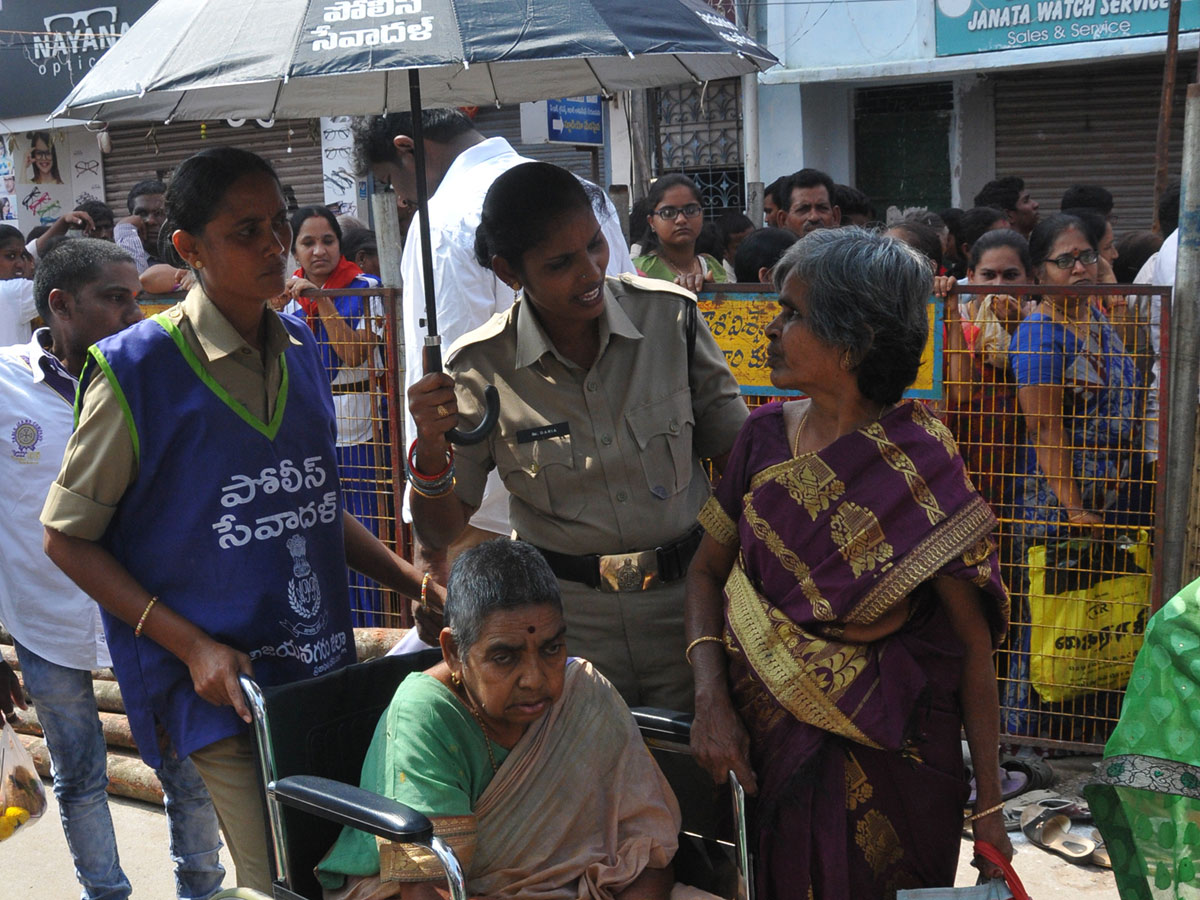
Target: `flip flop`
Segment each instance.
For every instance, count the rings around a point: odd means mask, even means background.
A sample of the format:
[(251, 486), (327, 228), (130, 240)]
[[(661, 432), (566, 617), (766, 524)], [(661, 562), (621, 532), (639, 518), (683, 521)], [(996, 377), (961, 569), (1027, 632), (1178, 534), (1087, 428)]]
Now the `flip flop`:
[[(1008, 771), (1001, 769), (1001, 799), (1007, 801), (1024, 793), (1028, 788), (1028, 780), (1024, 773)], [(967, 803), (969, 807), (974, 807), (976, 800), (976, 786), (975, 779), (970, 777), (970, 795)]]
[(1064, 814), (1034, 805), (1027, 807), (1021, 818), (1021, 829), (1025, 836), (1033, 843), (1076, 863), (1090, 862), (1097, 845), (1091, 840), (1070, 833), (1070, 818)]
[(1102, 835), (1098, 829), (1093, 829), (1091, 833), (1091, 839), (1095, 841), (1096, 846), (1091, 856), (1090, 862), (1095, 865), (1111, 869), (1112, 865), (1110, 856)]
[(1015, 831), (1020, 829), (1021, 816), (1028, 807), (1036, 806), (1065, 815), (1073, 821), (1090, 821), (1091, 817), (1090, 809), (1080, 803), (1066, 799), (1056, 792), (1042, 789), (1030, 791), (1006, 802), (1004, 810), (1004, 819), (1007, 831)]

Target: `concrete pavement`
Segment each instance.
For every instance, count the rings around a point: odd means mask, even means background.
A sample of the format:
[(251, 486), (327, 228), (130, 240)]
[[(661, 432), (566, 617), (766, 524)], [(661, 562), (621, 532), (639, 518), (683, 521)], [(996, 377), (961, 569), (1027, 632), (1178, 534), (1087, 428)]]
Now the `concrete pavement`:
[[(48, 811), (34, 827), (0, 844), (0, 864), (3, 868), (7, 897), (47, 900), (75, 900), (80, 893), (58, 816), (57, 805), (47, 780)], [(168, 854), (165, 815), (161, 807), (121, 798), (109, 797), (122, 865), (133, 886), (133, 896), (145, 900), (169, 900), (175, 896), (172, 865)], [(1096, 867), (1075, 865), (1031, 844), (1019, 832), (1011, 835), (1016, 853), (1013, 864), (1031, 896), (1037, 900), (1057, 898), (1077, 900), (1120, 900), (1111, 871)], [(977, 872), (970, 865), (972, 855), (971, 842), (964, 840), (956, 884), (974, 885)], [(223, 848), (220, 855), (227, 872), (225, 887), (234, 886), (234, 869), (227, 849)]]

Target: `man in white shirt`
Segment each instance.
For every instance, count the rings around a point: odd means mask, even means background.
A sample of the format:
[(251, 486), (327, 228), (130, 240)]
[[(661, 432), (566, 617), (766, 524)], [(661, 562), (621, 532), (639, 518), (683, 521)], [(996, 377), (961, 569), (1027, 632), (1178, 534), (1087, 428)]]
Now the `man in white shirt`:
[[(49, 327), (39, 329), (26, 343), (0, 348), (0, 440), (0, 503), (7, 513), (0, 517), (0, 621), (12, 635), (25, 686), (35, 706), (50, 754), (61, 819), (85, 900), (128, 898), (132, 888), (120, 865), (105, 789), (107, 754), (92, 687), (91, 670), (111, 664), (97, 604), (46, 559), (42, 549), (41, 506), (58, 473), (74, 422), (73, 407), (78, 378), (88, 346), (140, 319), (138, 274), (130, 256), (111, 242), (85, 238), (65, 242), (48, 252), (37, 268), (33, 287), (38, 312)], [(211, 801), (193, 765), (170, 754), (157, 773), (167, 796), (168, 822), (179, 900), (210, 897), (220, 890), (224, 870), (220, 863), (218, 825)], [(0, 690), (9, 679), (10, 672), (0, 672)]]
[[(520, 156), (504, 138), (485, 138), (466, 115), (456, 109), (428, 109), (421, 112), (438, 331), (442, 338), (443, 353), (460, 336), (482, 325), (493, 315), (507, 310), (515, 300), (511, 289), (475, 260), (474, 246), (483, 200), (497, 176), (530, 159)], [(416, 206), (417, 194), (411, 113), (357, 118), (353, 125), (357, 170), (371, 170), (377, 181), (391, 183), (399, 201)], [(408, 231), (401, 262), (406, 363), (405, 391), (422, 376), (422, 348), (427, 330), (419, 219), (417, 212)], [(507, 492), (495, 472), (491, 474), (482, 503), (463, 537), (449, 550), (449, 556), (428, 553), (418, 546), (417, 561), (444, 583), (446, 562), (467, 547), (490, 538), (510, 533)], [(599, 219), (610, 250), (609, 275), (635, 271), (615, 208), (606, 195)], [(415, 435), (415, 425), (404, 407), (406, 441)], [(403, 518), (411, 521), (406, 498)]]

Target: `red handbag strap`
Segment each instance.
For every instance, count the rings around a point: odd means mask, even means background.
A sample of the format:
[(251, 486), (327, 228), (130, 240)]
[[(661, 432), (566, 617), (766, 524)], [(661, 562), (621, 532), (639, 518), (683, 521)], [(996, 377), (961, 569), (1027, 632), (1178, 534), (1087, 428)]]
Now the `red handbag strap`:
[(1000, 867), (1004, 874), (1005, 880), (1012, 893), (1013, 900), (1031, 900), (1021, 881), (1011, 864), (1000, 852), (997, 848), (988, 842), (980, 840), (975, 842), (974, 847), (975, 854)]

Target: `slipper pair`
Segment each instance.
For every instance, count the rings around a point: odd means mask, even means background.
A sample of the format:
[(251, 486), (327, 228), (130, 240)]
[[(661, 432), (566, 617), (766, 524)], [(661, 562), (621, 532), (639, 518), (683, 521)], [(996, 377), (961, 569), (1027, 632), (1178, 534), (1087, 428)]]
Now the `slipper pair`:
[(1033, 804), (1027, 807), (1021, 815), (1020, 825), (1023, 833), (1030, 841), (1038, 846), (1055, 853), (1074, 863), (1090, 863), (1098, 845), (1093, 840), (1071, 833), (1071, 820), (1067, 815), (1060, 811)]
[(1052, 791), (1046, 790), (1034, 790), (1021, 795), (1006, 802), (1003, 812), (1004, 820), (1007, 832), (1021, 829), (1021, 819), (1027, 808), (1036, 807), (1065, 815), (1074, 822), (1091, 820), (1090, 810), (1085, 806), (1067, 799)]

